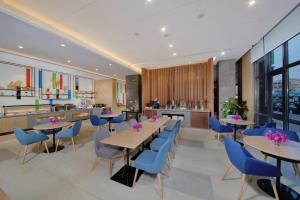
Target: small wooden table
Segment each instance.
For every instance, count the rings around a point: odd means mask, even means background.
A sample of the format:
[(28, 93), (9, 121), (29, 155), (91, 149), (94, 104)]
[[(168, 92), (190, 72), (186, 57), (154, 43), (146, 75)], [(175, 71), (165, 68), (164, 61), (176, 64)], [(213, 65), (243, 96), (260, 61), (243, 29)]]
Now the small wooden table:
[[(49, 153), (51, 153), (55, 152), (56, 147), (55, 134), (56, 134), (55, 129), (71, 126), (73, 124), (69, 122), (57, 122), (59, 123), (52, 124), (50, 123), (46, 124), (42, 124), (34, 126), (33, 129), (38, 130), (52, 130), (53, 138), (53, 143), (52, 147), (49, 148)], [(64, 147), (63, 145), (59, 145), (57, 149), (57, 151), (59, 151), (63, 149)]]
[[(154, 122), (150, 119), (142, 122), (142, 127), (139, 131), (135, 130), (131, 127), (130, 127), (119, 133), (105, 139), (101, 140), (101, 143), (115, 146), (122, 147), (126, 149), (127, 161), (126, 165), (123, 166), (116, 174), (111, 177), (111, 179), (115, 181), (130, 187), (132, 187), (135, 170), (135, 168), (131, 166), (130, 167), (129, 158), (129, 150), (131, 149), (135, 149), (142, 144), (149, 138), (157, 131), (159, 131), (161, 127), (169, 121), (169, 119), (167, 118), (160, 118), (160, 119)], [(143, 170), (139, 170), (139, 175), (138, 173), (137, 180), (141, 175)]]
[[(274, 143), (263, 136), (246, 136), (244, 139), (244, 144), (254, 148), (271, 157), (277, 159), (277, 168), (281, 171), (281, 160), (290, 162), (299, 163), (300, 161), (300, 143), (288, 140), (286, 143), (279, 145), (281, 146), (276, 146)], [(276, 184), (277, 190), (279, 194), (280, 199), (284, 200), (295, 199), (300, 199), (300, 195), (295, 191), (289, 187), (285, 185), (280, 183), (280, 177), (276, 177)], [(257, 183), (260, 188), (269, 195), (274, 197), (274, 195), (270, 180), (264, 179), (260, 179)]]
[(236, 140), (237, 125), (238, 126), (245, 126), (254, 125), (254, 122), (252, 121), (243, 120), (227, 119), (226, 120), (225, 118), (220, 120), (224, 123), (225, 123), (233, 125), (234, 129), (234, 140)]
[(112, 119), (119, 116), (121, 114), (119, 113), (120, 114), (114, 113), (110, 114), (106, 114), (100, 115), (100, 118), (103, 118), (108, 120), (109, 124), (109, 131), (113, 131), (113, 129), (111, 129), (111, 119)]

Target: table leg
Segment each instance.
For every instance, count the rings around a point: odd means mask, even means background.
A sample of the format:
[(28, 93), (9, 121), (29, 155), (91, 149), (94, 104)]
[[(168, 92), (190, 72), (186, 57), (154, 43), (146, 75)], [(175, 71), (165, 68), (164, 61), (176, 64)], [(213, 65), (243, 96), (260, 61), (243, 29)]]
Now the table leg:
[[(300, 193), (299, 195), (296, 191), (289, 187), (281, 183), (280, 178), (281, 177), (276, 177), (276, 186), (278, 194), (280, 200), (299, 200), (300, 198)], [(259, 179), (257, 182), (258, 185), (264, 192), (273, 197), (275, 197), (271, 183), (272, 182), (268, 179)], [(279, 158), (277, 158), (277, 167), (280, 171), (281, 169), (281, 159)]]
[[(55, 129), (52, 129), (53, 140), (52, 143), (52, 147), (49, 147), (48, 149), (50, 154), (51, 153), (55, 152), (56, 147), (56, 143), (55, 134), (56, 134)], [(63, 145), (59, 145), (57, 149), (57, 151), (59, 151), (65, 148), (64, 147)], [(44, 153), (47, 153), (46, 149), (45, 151), (44, 149)]]
[(234, 139), (236, 142), (236, 135), (237, 129), (237, 125), (234, 124)]

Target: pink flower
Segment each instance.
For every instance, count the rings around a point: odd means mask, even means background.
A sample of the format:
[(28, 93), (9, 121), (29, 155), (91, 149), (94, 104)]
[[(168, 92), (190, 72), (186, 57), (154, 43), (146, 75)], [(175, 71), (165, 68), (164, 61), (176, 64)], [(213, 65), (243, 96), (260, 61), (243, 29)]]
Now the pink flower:
[(159, 119), (161, 117), (158, 115), (154, 115), (150, 118), (154, 121), (155, 121)]
[(232, 119), (237, 120), (241, 120), (241, 116), (239, 115), (234, 115), (233, 114)]
[(287, 142), (288, 138), (286, 134), (282, 133), (277, 131), (278, 132), (272, 132), (270, 129), (265, 135), (267, 138), (268, 139), (275, 142), (276, 143), (283, 143)]
[(50, 122), (48, 123), (55, 124), (59, 122), (59, 119), (56, 117), (50, 117), (48, 121)]
[(141, 127), (142, 129), (142, 124), (138, 123), (136, 123), (132, 125), (132, 128), (139, 130)]

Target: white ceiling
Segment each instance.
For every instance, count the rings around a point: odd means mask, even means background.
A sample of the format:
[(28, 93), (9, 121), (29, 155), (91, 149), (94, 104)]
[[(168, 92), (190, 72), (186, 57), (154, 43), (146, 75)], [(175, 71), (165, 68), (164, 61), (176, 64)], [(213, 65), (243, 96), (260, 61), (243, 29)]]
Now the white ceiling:
[[(248, 6), (248, 0), (154, 0), (150, 3), (145, 0), (55, 0), (48, 1), (33, 0), (3, 0), (25, 10), (30, 10), (37, 18), (41, 16), (84, 36), (98, 46), (127, 61), (128, 63), (150, 68), (169, 66), (199, 62), (215, 56), (219, 59), (237, 59), (248, 50), (291, 10), (298, 4), (300, 0), (256, 0), (256, 4), (252, 7)], [(94, 68), (98, 63), (97, 54), (87, 55), (76, 48), (71, 48), (67, 51), (56, 54), (57, 45), (60, 41), (54, 39), (50, 40), (39, 33), (37, 39), (46, 43), (30, 53), (39, 54), (46, 52), (48, 57), (54, 60), (60, 59), (65, 60), (69, 57), (81, 66)], [(14, 43), (24, 34), (16, 33), (8, 37), (9, 41), (0, 42), (11, 48), (10, 43)], [(34, 43), (38, 40), (31, 40), (32, 33), (44, 31), (36, 29), (28, 35), (25, 35), (20, 42)], [(168, 38), (163, 35), (160, 30), (162, 26), (166, 26)], [(173, 50), (168, 47), (169, 43), (175, 44)], [(225, 56), (220, 55), (221, 51), (227, 51)], [(176, 58), (171, 54), (177, 53)], [(20, 30), (17, 26), (14, 31)], [(1, 29), (1, 41), (3, 34)], [(134, 33), (140, 34), (136, 37)]]

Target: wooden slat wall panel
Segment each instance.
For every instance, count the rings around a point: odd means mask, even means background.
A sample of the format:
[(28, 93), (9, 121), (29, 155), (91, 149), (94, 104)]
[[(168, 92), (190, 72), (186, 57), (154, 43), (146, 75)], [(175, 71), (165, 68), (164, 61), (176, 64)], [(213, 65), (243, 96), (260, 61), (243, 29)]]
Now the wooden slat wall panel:
[(152, 100), (155, 98), (159, 99), (162, 105), (165, 105), (169, 101), (173, 99), (195, 100), (197, 101), (204, 100), (207, 108), (213, 113), (213, 60), (209, 58), (208, 62), (189, 65), (179, 66), (167, 68), (150, 70), (142, 69), (142, 101), (143, 108)]

